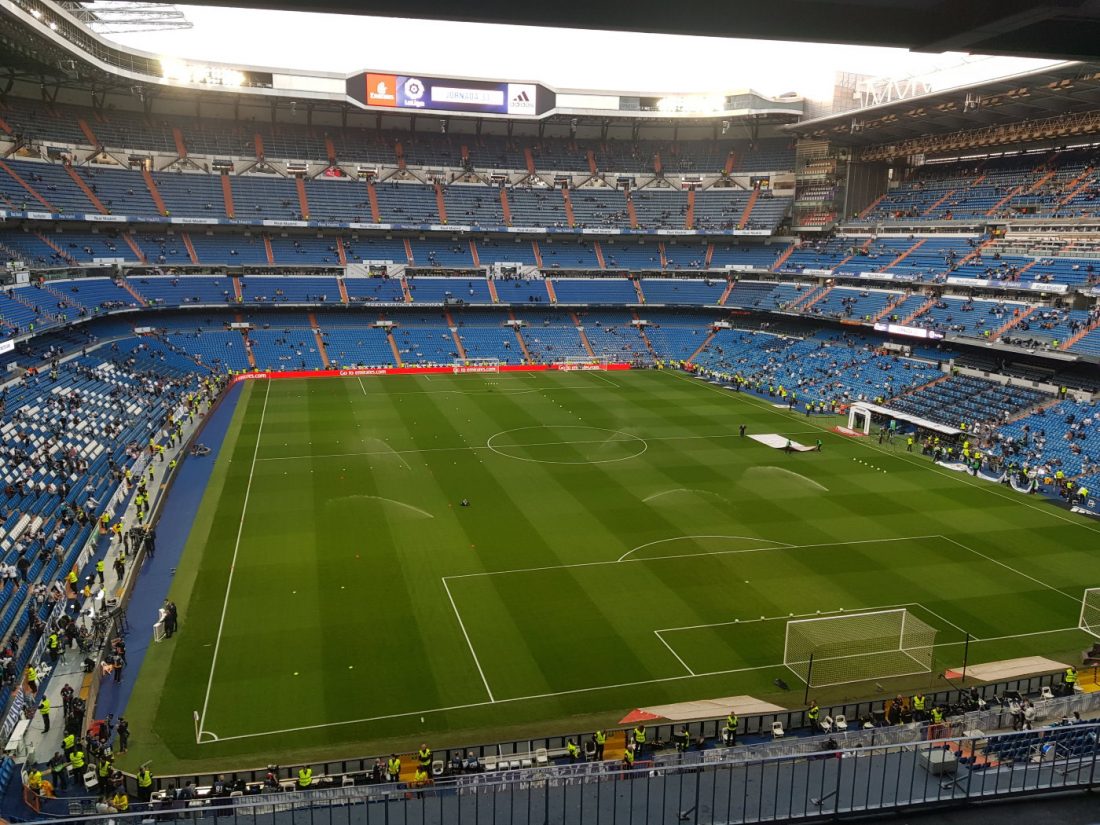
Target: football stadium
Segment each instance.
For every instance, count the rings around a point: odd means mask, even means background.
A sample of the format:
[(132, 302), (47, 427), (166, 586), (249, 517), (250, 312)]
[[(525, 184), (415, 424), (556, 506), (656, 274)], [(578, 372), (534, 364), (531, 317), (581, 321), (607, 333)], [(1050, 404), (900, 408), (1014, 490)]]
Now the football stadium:
[[(1087, 793), (1100, 785), (1100, 59), (1088, 3), (944, 9), (933, 3), (812, 4), (791, 0), (703, 26), (701, 9), (638, 8), (631, 23), (600, 7), (468, 12), (444, 4), (328, 3), (317, 33), (363, 15), (578, 28), (612, 35), (742, 37), (879, 46), (903, 55), (958, 53), (977, 80), (837, 71), (828, 94), (775, 93), (768, 74), (822, 75), (792, 43), (677, 91), (630, 89), (595, 62), (584, 87), (516, 71), (502, 47), (493, 74), (471, 72), (460, 47), (386, 65), (370, 49), (351, 72), (304, 27), (289, 66), (154, 52), (148, 32), (187, 31), (207, 9), (156, 3), (0, 0), (0, 476), (0, 633), (3, 685), (0, 815), (7, 821), (151, 822), (162, 819), (486, 825), (823, 821), (959, 808), (957, 822), (1095, 821)], [(312, 4), (281, 0), (219, 11), (263, 36), (266, 14), (315, 11)], [(1026, 61), (1009, 73), (991, 68), (1000, 58)]]

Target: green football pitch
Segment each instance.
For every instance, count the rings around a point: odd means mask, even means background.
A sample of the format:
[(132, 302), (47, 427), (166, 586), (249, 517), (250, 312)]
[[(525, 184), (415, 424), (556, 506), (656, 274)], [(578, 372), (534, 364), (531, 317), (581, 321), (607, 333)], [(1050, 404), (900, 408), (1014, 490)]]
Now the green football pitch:
[[(932, 672), (883, 682), (886, 689), (942, 689), (939, 672), (962, 664), (966, 632), (971, 664), (1029, 655), (1078, 656), (1089, 638), (1076, 629), (1083, 589), (1099, 585), (1098, 526), (1045, 502), (934, 467), (920, 456), (831, 433), (834, 420), (793, 415), (759, 398), (736, 395), (676, 372), (546, 373), (254, 381), (245, 385), (171, 589), (183, 622), (176, 638), (151, 647), (127, 712), (134, 734), (126, 765), (150, 759), (159, 774), (412, 750), (423, 740), (437, 747), (611, 726), (634, 707), (745, 694), (797, 708), (802, 688), (781, 662), (788, 618), (903, 607), (938, 631)], [(823, 451), (789, 454), (737, 435), (743, 423), (750, 434), (777, 433), (811, 445), (821, 437)], [(874, 695), (871, 682), (815, 690), (821, 703)], [(777, 677), (793, 684), (789, 693), (775, 687)]]

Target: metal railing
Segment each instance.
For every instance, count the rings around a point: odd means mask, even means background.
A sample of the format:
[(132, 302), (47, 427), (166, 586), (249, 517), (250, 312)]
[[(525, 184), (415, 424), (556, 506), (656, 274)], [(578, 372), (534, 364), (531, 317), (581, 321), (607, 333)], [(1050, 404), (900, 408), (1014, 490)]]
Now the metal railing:
[[(641, 825), (682, 821), (696, 825), (846, 818), (873, 812), (1095, 788), (1100, 782), (1097, 743), (1100, 724), (1075, 724), (1001, 735), (986, 755), (981, 754), (992, 742), (985, 734), (926, 742), (878, 745), (745, 760), (709, 760), (704, 752), (678, 755), (675, 764), (641, 763), (630, 771), (608, 762), (464, 776), (426, 786), (384, 785), (343, 786), (300, 792), (152, 804), (153, 813), (182, 820), (216, 817), (228, 825), (294, 821), (316, 825), (363, 823), (385, 825), (528, 825), (575, 822)], [(97, 814), (92, 810), (70, 810), (62, 820), (137, 822), (150, 816), (150, 808), (136, 806), (127, 814)]]

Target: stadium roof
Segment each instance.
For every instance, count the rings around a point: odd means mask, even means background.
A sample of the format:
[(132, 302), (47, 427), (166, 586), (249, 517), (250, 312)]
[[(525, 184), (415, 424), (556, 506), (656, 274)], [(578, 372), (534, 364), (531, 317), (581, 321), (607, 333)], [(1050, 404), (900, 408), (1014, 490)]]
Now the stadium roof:
[(805, 121), (787, 126), (787, 130), (801, 137), (828, 139), (834, 143), (855, 146), (882, 144), (930, 134), (942, 134), (1079, 112), (1100, 110), (1100, 63), (1068, 62), (1036, 71), (878, 105)]
[(585, 2), (578, 0), (550, 3), (517, 3), (512, 0), (485, 0), (463, 4), (442, 0), (372, 0), (368, 4), (355, 0), (189, 0), (196, 5), (284, 9), (300, 11), (564, 27), (885, 46), (929, 52), (957, 51), (1061, 59), (1100, 59), (1100, 0), (825, 0), (743, 0), (720, 6), (708, 0), (683, 0), (672, 7), (661, 0), (633, 0), (631, 4)]

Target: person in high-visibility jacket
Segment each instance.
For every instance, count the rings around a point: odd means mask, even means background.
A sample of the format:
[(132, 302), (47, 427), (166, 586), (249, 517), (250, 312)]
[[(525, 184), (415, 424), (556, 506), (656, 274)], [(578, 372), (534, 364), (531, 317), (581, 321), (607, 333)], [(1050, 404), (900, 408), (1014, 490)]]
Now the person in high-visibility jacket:
[(634, 766), (635, 758), (634, 746), (628, 745), (624, 751), (623, 760), (623, 764), (624, 768), (631, 768)]
[(642, 725), (637, 725), (633, 731), (633, 737), (636, 748), (636, 755), (641, 757), (646, 741), (646, 736), (645, 727)]
[(604, 757), (604, 751), (607, 737), (606, 732), (601, 729), (597, 729), (594, 734), (595, 754), (595, 760), (602, 760)]
[(70, 764), (73, 770), (82, 772), (85, 766), (85, 755), (82, 749), (78, 745), (73, 751), (70, 757)]
[(298, 779), (297, 784), (299, 789), (307, 789), (312, 785), (313, 779), (313, 772), (312, 768), (307, 766), (308, 767), (303, 767), (298, 770)]
[(45, 697), (43, 697), (38, 709), (43, 722), (44, 732), (48, 732), (50, 729), (50, 715), (51, 705), (49, 699)]
[(723, 730), (725, 743), (731, 746), (736, 744), (736, 738), (739, 725), (739, 718), (735, 711), (731, 710), (727, 716)]
[(391, 781), (399, 781), (401, 769), (401, 760), (396, 754), (392, 754), (390, 758), (387, 761), (387, 775)]
[(581, 753), (581, 749), (573, 739), (569, 739), (566, 746), (568, 757), (569, 755), (570, 762), (576, 762), (579, 758)]
[(432, 759), (432, 750), (423, 742), (417, 754), (418, 765), (425, 770), (430, 771)]
[(430, 773), (418, 764), (418, 766), (414, 776), (414, 783), (418, 785), (430, 784)]
[(814, 728), (817, 726), (820, 716), (820, 708), (816, 701), (812, 700), (811, 699), (810, 706), (805, 714), (808, 727)]
[(934, 724), (941, 724), (944, 719), (944, 714), (942, 709), (938, 705), (932, 707), (930, 712), (931, 722)]
[(72, 758), (71, 757), (76, 745), (75, 735), (71, 733), (66, 733), (62, 740), (62, 747), (66, 757)]
[(110, 794), (111, 790), (111, 784), (109, 780), (112, 772), (112, 764), (109, 758), (103, 758), (98, 763), (96, 771), (99, 783), (99, 790), (105, 800)]
[(921, 722), (925, 720), (926, 697), (920, 691), (912, 697), (911, 705), (915, 720)]
[(151, 773), (147, 767), (142, 767), (136, 774), (138, 789), (139, 800), (143, 803), (148, 803), (151, 798), (153, 787), (153, 778)]
[(111, 799), (110, 806), (120, 813), (124, 813), (128, 811), (129, 807), (129, 800), (125, 790), (120, 788)]
[(32, 694), (37, 693), (38, 687), (38, 674), (36, 668), (32, 665), (28, 665), (26, 669), (25, 674), (27, 685)]
[(1078, 674), (1075, 667), (1071, 665), (1072, 666), (1067, 667), (1063, 675), (1063, 684), (1064, 692), (1068, 695), (1073, 693), (1078, 679)]

